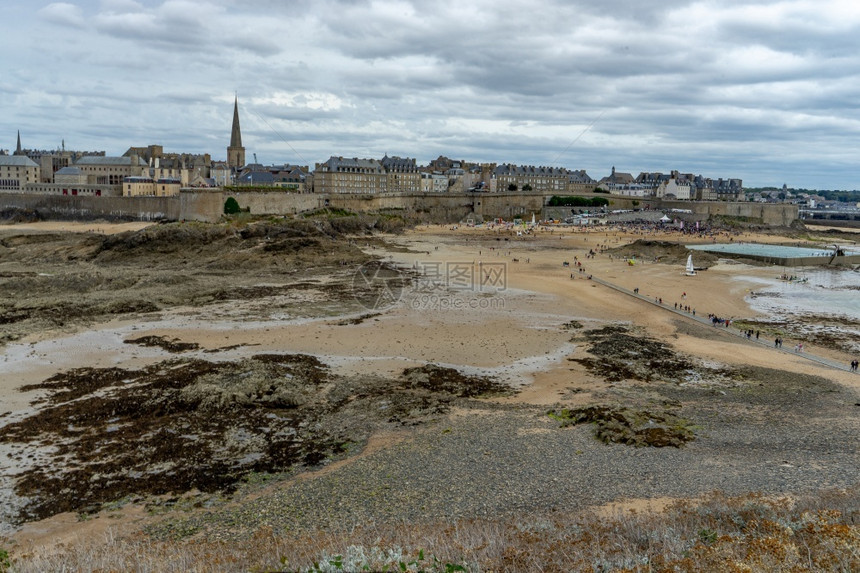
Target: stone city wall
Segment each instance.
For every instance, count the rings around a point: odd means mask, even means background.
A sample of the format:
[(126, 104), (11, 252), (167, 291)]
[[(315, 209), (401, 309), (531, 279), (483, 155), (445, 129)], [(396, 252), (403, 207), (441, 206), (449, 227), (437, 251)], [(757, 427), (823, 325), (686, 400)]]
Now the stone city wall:
[[(477, 223), (499, 218), (510, 221), (516, 218), (530, 220), (533, 214), (540, 219), (548, 196), (530, 193), (449, 193), (358, 195), (333, 195), (272, 192), (226, 192), (222, 190), (185, 189), (176, 197), (97, 197), (10, 193), (0, 193), (0, 208), (19, 208), (39, 211), (45, 218), (68, 219), (145, 220), (192, 220), (214, 222), (221, 218), (226, 198), (235, 197), (241, 209), (246, 209), (253, 215), (290, 215), (326, 207), (354, 211), (402, 211), (405, 215), (439, 223), (453, 223), (471, 220)], [(736, 217), (775, 226), (788, 226), (797, 219), (798, 210), (796, 205), (748, 203), (673, 201), (600, 195), (610, 200), (610, 210), (641, 208), (647, 205), (651, 210), (678, 209), (693, 211), (681, 218), (703, 220), (713, 216)]]
[(233, 197), (242, 209), (253, 215), (291, 215), (324, 207), (325, 195), (289, 193), (281, 191), (262, 192), (258, 191), (240, 192), (229, 192), (220, 190), (183, 190), (180, 194), (179, 198), (181, 205), (180, 211), (182, 220), (192, 220), (210, 222), (218, 221), (224, 213), (224, 204), (229, 197)]
[(87, 220), (128, 221), (132, 220), (155, 221), (166, 221), (179, 220), (180, 216), (179, 202), (177, 198), (165, 197), (121, 197), (75, 196), (12, 193), (0, 193), (0, 209), (20, 209), (36, 211), (45, 219), (66, 220)]

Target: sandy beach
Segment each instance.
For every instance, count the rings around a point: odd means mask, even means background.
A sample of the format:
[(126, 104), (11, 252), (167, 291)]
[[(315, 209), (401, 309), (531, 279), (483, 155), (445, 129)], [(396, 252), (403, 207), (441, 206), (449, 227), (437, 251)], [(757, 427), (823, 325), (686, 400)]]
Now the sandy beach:
[[(708, 360), (782, 368), (787, 362), (804, 372), (820, 372), (821, 368), (802, 357), (775, 351), (736, 338), (703, 345), (697, 338), (677, 335), (679, 315), (669, 311), (677, 303), (695, 308), (699, 317), (711, 313), (730, 319), (755, 317), (744, 298), (759, 284), (737, 279), (738, 275), (773, 278), (773, 268), (738, 264), (717, 264), (693, 277), (683, 276), (683, 268), (642, 260), (632, 267), (623, 259), (600, 255), (587, 260), (588, 250), (602, 246), (612, 248), (635, 240), (641, 236), (617, 232), (546, 230), (521, 238), (509, 231), (432, 226), (388, 238), (399, 250), (367, 249), (404, 270), (430, 274), (430, 282), (447, 282), (445, 274), (466, 271), (469, 278), (444, 292), (420, 282), (402, 291), (395, 303), (362, 311), (375, 316), (356, 324), (342, 325), (342, 317), (248, 321), (239, 307), (222, 316), (218, 312), (177, 309), (148, 321), (116, 321), (76, 335), (56, 338), (42, 332), (8, 348), (4, 357), (8, 395), (16, 385), (35, 383), (54, 371), (84, 366), (137, 365), (165, 356), (165, 352), (125, 345), (122, 338), (145, 333), (199, 344), (202, 351), (232, 346), (238, 349), (224, 355), (233, 358), (251, 350), (307, 353), (322, 358), (342, 373), (392, 373), (410, 365), (429, 362), (496, 375), (525, 388), (519, 399), (532, 400), (531, 392), (543, 392), (536, 380), (547, 381), (566, 369), (563, 360), (577, 351), (561, 324), (573, 319), (589, 324), (624, 322), (643, 327), (653, 336), (671, 338), (675, 347)], [(588, 280), (588, 274), (657, 301), (663, 305), (650, 304)], [(806, 355), (821, 355), (846, 364), (851, 356), (830, 349), (806, 344)], [(500, 283), (480, 287), (477, 269), (494, 267), (504, 273)], [(857, 385), (857, 378), (835, 370), (827, 372), (846, 384)], [(758, 242), (776, 241), (772, 235), (746, 235), (743, 240)], [(661, 233), (660, 241), (690, 240), (681, 234)], [(128, 230), (126, 224), (104, 232)], [(573, 264), (576, 258), (583, 264), (582, 272)]]
[[(57, 373), (78, 368), (143, 368), (176, 354), (161, 348), (128, 344), (127, 339), (146, 335), (197, 345), (181, 356), (228, 362), (263, 353), (300, 353), (316, 357), (338, 377), (397, 377), (407, 368), (433, 364), (497, 381), (517, 390), (517, 394), (487, 399), (493, 408), (525, 407), (530, 412), (610, 401), (655, 404), (671, 395), (682, 410), (702, 397), (682, 397), (678, 388), (644, 388), (631, 382), (612, 382), (576, 361), (589, 357), (589, 340), (578, 333), (615, 324), (634, 330), (707, 368), (764, 372), (784, 372), (840, 387), (839, 399), (848, 404), (860, 389), (860, 377), (844, 368), (853, 357), (837, 349), (807, 344), (803, 355), (790, 352), (793, 341), (786, 341), (782, 352), (772, 347), (771, 340), (757, 342), (695, 320), (691, 313), (675, 312), (675, 305), (692, 307), (699, 318), (710, 313), (735, 320), (755, 318), (744, 299), (756, 285), (737, 276), (773, 278), (773, 268), (732, 263), (713, 264), (693, 277), (683, 276), (683, 267), (642, 259), (633, 264), (605, 252), (644, 237), (636, 232), (543, 228), (522, 237), (508, 230), (425, 226), (375, 242), (355, 241), (365, 252), (388, 262), (413, 280), (397, 287), (380, 303), (304, 314), (267, 313), (266, 304), (251, 300), (224, 306), (180, 307), (110, 321), (67, 332), (41, 331), (5, 345), (0, 356), (0, 410), (6, 423), (22, 419), (34, 411), (30, 403), (41, 391), (19, 392), (21, 385), (36, 384)], [(747, 478), (724, 480), (714, 468), (714, 478), (670, 487), (639, 488), (624, 480), (598, 494), (582, 496), (576, 507), (590, 507), (632, 499), (693, 497), (722, 482), (741, 491)], [(677, 452), (664, 448), (631, 449), (644, 465), (667, 464), (661, 474), (679, 466), (711, 459), (718, 466), (733, 458), (729, 438), (709, 439), (706, 434), (701, 441)], [(585, 450), (594, 463), (622, 453), (580, 435), (573, 445), (561, 445), (557, 431), (530, 415), (517, 414), (518, 431), (511, 418), (499, 419), (499, 431), (523, 437), (553, 436), (551, 442), (529, 445), (542, 455), (554, 448)], [(841, 484), (858, 455), (837, 461), (843, 447), (815, 454), (806, 473), (786, 482), (761, 480), (749, 486), (778, 491), (782, 482), (788, 490)], [(344, 480), (367, 464), (385, 465), (392, 448), (374, 447), (323, 474)], [(67, 515), (16, 529), (15, 540), (22, 544), (75, 527)], [(481, 421), (501, 415), (490, 412), (475, 417), (457, 413), (442, 418), (464, 441), (469, 431), (480, 433)], [(111, 233), (140, 227), (15, 225), (14, 231), (47, 230)], [(329, 476), (278, 485), (263, 496), (322, 488)], [(392, 443), (411, 452), (430, 439), (424, 430), (397, 434)], [(520, 511), (531, 503), (545, 509), (543, 493), (515, 503), (505, 492), (497, 495), (510, 511)], [(836, 435), (846, 435), (860, 427), (857, 409), (846, 407)], [(708, 407), (700, 404), (689, 411), (708, 421), (712, 436), (723, 436)], [(0, 469), (7, 478), (22, 470), (3, 458)], [(689, 237), (663, 232), (653, 240), (685, 242)], [(130, 508), (128, 522), (138, 525), (151, 519)], [(778, 242), (774, 236), (745, 234), (743, 241)], [(460, 454), (467, 457), (474, 443), (459, 443)], [(441, 501), (437, 513), (444, 516), (451, 508)], [(808, 359), (818, 355), (838, 368)], [(624, 292), (638, 289), (639, 298)], [(426, 496), (437, 486), (427, 484)], [(749, 419), (738, 426), (748, 430)], [(744, 462), (731, 462), (737, 470)]]

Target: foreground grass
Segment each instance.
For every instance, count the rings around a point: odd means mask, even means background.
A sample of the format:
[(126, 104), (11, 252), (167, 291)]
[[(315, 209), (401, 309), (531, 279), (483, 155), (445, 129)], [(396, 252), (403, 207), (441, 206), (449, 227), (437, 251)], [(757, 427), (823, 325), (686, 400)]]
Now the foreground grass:
[(298, 533), (259, 530), (251, 539), (234, 542), (215, 542), (198, 539), (181, 542), (156, 541), (145, 537), (119, 539), (108, 534), (104, 538), (46, 550), (11, 547), (8, 560), (0, 559), (0, 571), (28, 572), (33, 571), (348, 571), (503, 571), (751, 572), (860, 571), (860, 485), (849, 490), (830, 491), (791, 500), (770, 498), (755, 493), (731, 498), (716, 492), (695, 503), (679, 501), (660, 512), (619, 512), (609, 517), (592, 514), (572, 516), (559, 512), (546, 515), (527, 515), (515, 520), (469, 520), (439, 524), (369, 525), (346, 532), (319, 531)]

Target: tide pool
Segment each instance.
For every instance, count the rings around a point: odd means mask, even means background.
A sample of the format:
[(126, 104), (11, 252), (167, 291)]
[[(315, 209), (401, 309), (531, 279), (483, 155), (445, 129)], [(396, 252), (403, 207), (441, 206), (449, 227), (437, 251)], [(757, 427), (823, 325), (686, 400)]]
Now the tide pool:
[(828, 329), (843, 337), (846, 342), (855, 341), (854, 347), (860, 350), (860, 272), (848, 270), (820, 269), (815, 267), (805, 270), (790, 270), (787, 274), (796, 276), (801, 280), (787, 281), (777, 279), (777, 272), (782, 275), (782, 269), (774, 268), (774, 279), (746, 276), (737, 278), (760, 284), (746, 299), (752, 309), (764, 315), (768, 321), (790, 321), (801, 318), (806, 323), (826, 325)]

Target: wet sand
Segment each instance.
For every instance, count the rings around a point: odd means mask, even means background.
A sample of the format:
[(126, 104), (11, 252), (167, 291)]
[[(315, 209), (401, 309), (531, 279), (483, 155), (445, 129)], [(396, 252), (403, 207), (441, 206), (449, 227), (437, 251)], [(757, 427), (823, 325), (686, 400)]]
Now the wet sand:
[[(123, 343), (132, 336), (156, 335), (199, 344), (202, 351), (237, 347), (220, 355), (226, 360), (257, 352), (302, 352), (322, 358), (340, 372), (389, 374), (415, 364), (433, 363), (499, 376), (518, 386), (540, 386), (536, 380), (551, 385), (554, 370), (567, 371), (563, 362), (577, 351), (563, 325), (572, 320), (594, 325), (616, 321), (644, 327), (652, 337), (669, 338), (678, 349), (712, 361), (779, 368), (787, 365), (808, 373), (821, 373), (821, 366), (741, 340), (708, 341), (676, 334), (679, 315), (587, 280), (589, 274), (655, 300), (660, 298), (667, 309), (676, 303), (694, 308), (699, 317), (712, 313), (729, 319), (755, 317), (743, 298), (760, 285), (737, 279), (737, 275), (773, 278), (773, 268), (740, 264), (717, 264), (693, 277), (683, 276), (683, 268), (641, 260), (631, 267), (625, 260), (602, 255), (585, 259), (590, 248), (619, 246), (643, 236), (611, 231), (540, 231), (534, 236), (518, 237), (509, 231), (432, 226), (420, 228), (388, 240), (405, 248), (387, 252), (371, 249), (402, 268), (425, 273), (467, 268), (473, 277), (451, 291), (428, 290), (420, 285), (404, 290), (394, 305), (366, 310), (373, 317), (344, 325), (342, 318), (248, 320), (243, 318), (241, 304), (214, 319), (210, 309), (180, 309), (161, 313), (155, 322), (115, 321), (78, 334), (56, 337), (42, 333), (7, 346), (0, 356), (4, 410), (19, 408), (27, 398), (13, 391), (20, 385), (38, 382), (56, 371), (85, 366), (114, 366), (137, 367), (169, 355), (165, 351)], [(478, 284), (478, 269), (503, 268), (503, 283), (481, 288)], [(851, 357), (838, 351), (806, 345), (806, 352), (848, 363)], [(823, 369), (844, 383), (857, 386), (857, 377), (845, 372)], [(551, 396), (536, 397), (537, 387), (530, 387), (520, 396), (525, 400), (551, 400)], [(688, 242), (690, 237), (663, 232), (655, 239)], [(771, 235), (744, 235), (743, 240), (761, 242), (776, 240)], [(574, 256), (582, 262), (584, 273), (574, 266)], [(793, 341), (785, 340), (784, 349), (793, 346)]]

